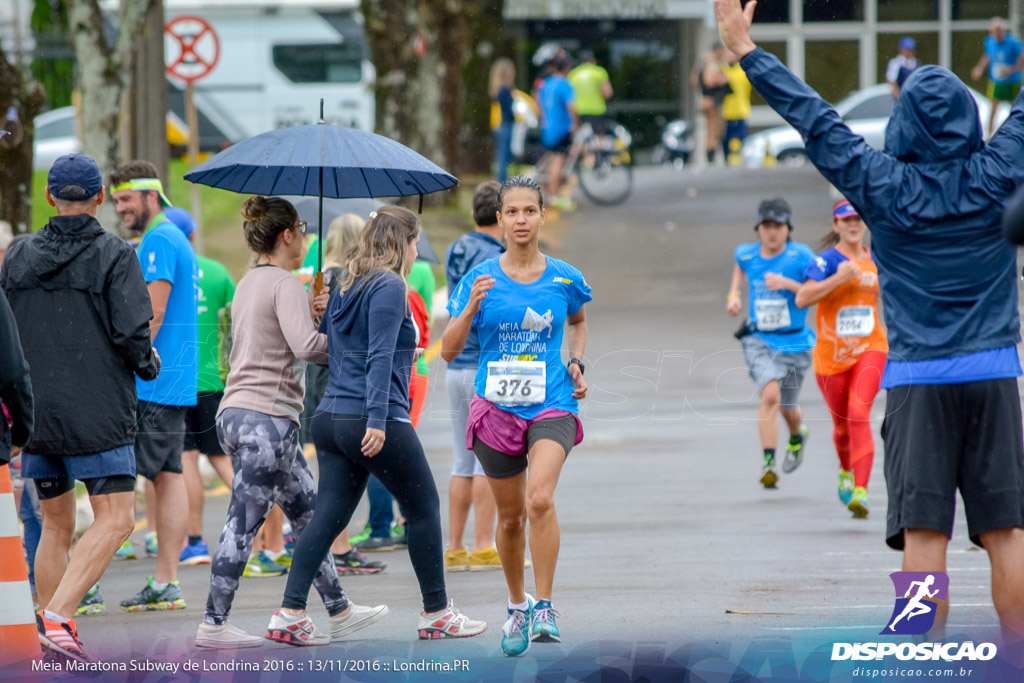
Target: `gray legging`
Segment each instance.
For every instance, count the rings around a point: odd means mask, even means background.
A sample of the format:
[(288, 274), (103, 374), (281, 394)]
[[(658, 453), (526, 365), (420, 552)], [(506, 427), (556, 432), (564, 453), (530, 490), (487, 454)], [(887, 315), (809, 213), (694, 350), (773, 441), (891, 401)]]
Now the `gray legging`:
[(313, 418), (313, 437), (318, 451), (319, 491), (315, 513), (302, 537), (296, 540), (294, 555), (282, 606), (289, 609), (305, 610), (307, 597), (319, 557), (323, 557), (336, 537), (349, 523), (371, 473), (377, 477), (397, 500), (406, 517), (410, 559), (419, 583), (425, 612), (439, 611), (447, 605), (444, 576), (439, 500), (435, 483), (416, 433), (410, 423), (390, 420), (386, 422), (384, 448), (371, 459), (363, 455), (361, 443), (366, 431), (367, 417), (320, 413)]
[[(211, 567), (210, 591), (205, 614), (206, 622), (225, 624), (256, 535), (274, 503), (278, 504), (291, 522), (297, 545), (313, 515), (317, 494), (312, 476), (298, 443), (299, 424), (289, 419), (237, 408), (227, 408), (217, 420), (218, 438), (226, 453), (231, 456), (235, 473), (232, 483), (232, 495), (224, 530), (215, 549)], [(330, 615), (336, 615), (347, 609), (349, 601), (340, 584), (332, 558), (325, 549), (313, 567), (315, 578), (311, 577)]]

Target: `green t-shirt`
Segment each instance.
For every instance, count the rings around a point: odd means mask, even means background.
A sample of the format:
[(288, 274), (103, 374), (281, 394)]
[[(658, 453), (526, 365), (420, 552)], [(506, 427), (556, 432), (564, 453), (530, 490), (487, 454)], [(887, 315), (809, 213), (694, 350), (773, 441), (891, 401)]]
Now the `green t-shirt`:
[(602, 92), (602, 85), (609, 80), (608, 73), (604, 68), (594, 64), (583, 63), (573, 69), (567, 77), (575, 92), (576, 100), (575, 104), (578, 115), (605, 115), (607, 108), (606, 102)]
[[(432, 312), (432, 306), (436, 285), (435, 279), (430, 264), (424, 261), (415, 261), (407, 279), (409, 286), (423, 298), (429, 316)], [(429, 375), (429, 367), (423, 355), (417, 362), (417, 373), (423, 376)]]
[(199, 392), (213, 392), (224, 391), (225, 386), (220, 373), (222, 362), (221, 356), (222, 350), (222, 325), (226, 336), (231, 304), (235, 289), (235, 284), (228, 271), (221, 263), (198, 255), (198, 341), (199, 345), (198, 358), (198, 383), (197, 388)]

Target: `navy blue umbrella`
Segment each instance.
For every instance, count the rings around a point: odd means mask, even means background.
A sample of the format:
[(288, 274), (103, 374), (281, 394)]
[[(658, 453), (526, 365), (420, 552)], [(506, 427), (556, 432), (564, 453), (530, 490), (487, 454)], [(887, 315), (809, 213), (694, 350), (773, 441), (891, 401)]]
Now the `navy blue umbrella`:
[[(233, 145), (185, 174), (184, 178), (191, 182), (245, 194), (274, 195), (297, 195), (319, 197), (321, 201), (318, 229), (322, 233), (322, 198), (370, 198), (420, 195), (421, 205), (423, 195), (451, 188), (458, 183), (457, 178), (409, 148), (388, 138), (361, 130), (326, 124), (322, 119), (318, 124), (279, 129), (257, 135)], [(318, 250), (318, 272), (322, 265), (322, 245)]]

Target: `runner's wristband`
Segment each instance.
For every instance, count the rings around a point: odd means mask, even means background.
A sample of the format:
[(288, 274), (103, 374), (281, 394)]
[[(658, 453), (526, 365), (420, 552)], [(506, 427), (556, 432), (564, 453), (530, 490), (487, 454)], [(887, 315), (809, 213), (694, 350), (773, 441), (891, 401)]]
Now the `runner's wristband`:
[(567, 364), (567, 367), (575, 364), (579, 366), (581, 376), (585, 374), (585, 365), (580, 359), (576, 358), (571, 358)]

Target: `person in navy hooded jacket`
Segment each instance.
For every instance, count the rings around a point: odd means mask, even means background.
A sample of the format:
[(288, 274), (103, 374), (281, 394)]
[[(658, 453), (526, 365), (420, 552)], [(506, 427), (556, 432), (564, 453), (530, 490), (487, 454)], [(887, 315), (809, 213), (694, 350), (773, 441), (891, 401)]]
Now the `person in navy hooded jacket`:
[[(967, 88), (948, 69), (922, 66), (906, 80), (889, 122), (883, 151), (873, 149), (848, 128), (833, 108), (771, 55), (756, 46), (748, 34), (757, 2), (741, 7), (740, 0), (714, 0), (722, 42), (737, 55), (754, 88), (804, 137), (809, 160), (854, 206), (872, 232), (872, 252), (877, 263), (890, 350), (881, 386), (889, 391), (883, 432), (888, 499), (887, 544), (904, 552), (903, 571), (946, 571), (946, 549), (952, 532), (957, 488), (964, 500), (969, 537), (988, 552), (992, 568), (992, 597), (1005, 633), (1024, 637), (1024, 448), (1017, 378), (1022, 374), (1015, 346), (1020, 341), (1015, 248), (1005, 240), (1000, 225), (1001, 209), (1024, 178), (1024, 99), (1018, 97), (1007, 120), (986, 146), (977, 107)], [(949, 603), (941, 602), (932, 635), (941, 635)]]

